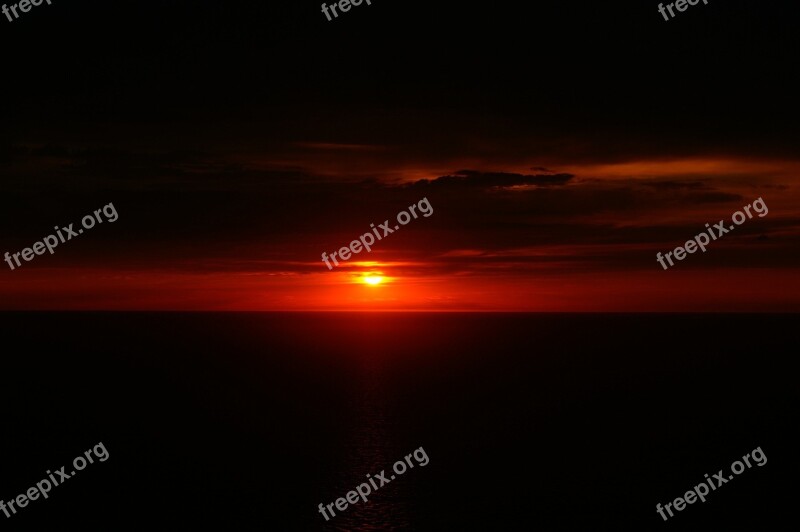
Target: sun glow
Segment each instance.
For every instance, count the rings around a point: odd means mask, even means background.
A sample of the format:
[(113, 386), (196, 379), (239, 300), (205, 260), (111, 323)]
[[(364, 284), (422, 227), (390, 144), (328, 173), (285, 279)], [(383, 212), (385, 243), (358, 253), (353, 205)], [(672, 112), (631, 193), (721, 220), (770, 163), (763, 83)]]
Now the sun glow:
[(362, 276), (362, 281), (367, 284), (372, 285), (377, 285), (382, 283), (384, 279), (383, 276), (370, 274), (363, 277)]

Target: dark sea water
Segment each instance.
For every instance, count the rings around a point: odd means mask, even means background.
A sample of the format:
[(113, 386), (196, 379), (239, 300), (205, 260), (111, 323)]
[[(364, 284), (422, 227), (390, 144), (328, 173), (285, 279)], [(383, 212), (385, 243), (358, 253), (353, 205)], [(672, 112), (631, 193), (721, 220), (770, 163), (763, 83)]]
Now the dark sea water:
[[(786, 530), (794, 528), (800, 483), (800, 449), (798, 437), (798, 315), (635, 315), (219, 313), (0, 313), (3, 345), (0, 399), (0, 500), (9, 501), (57, 469), (102, 440), (111, 458), (91, 465), (9, 518), (0, 513), (3, 530), (193, 530), (212, 526), (227, 530)], [(753, 467), (664, 523), (655, 510), (704, 480), (759, 446), (769, 461), (762, 467)], [(430, 459), (426, 466), (417, 465), (326, 523), (317, 506), (332, 503), (362, 482), (421, 447)]]

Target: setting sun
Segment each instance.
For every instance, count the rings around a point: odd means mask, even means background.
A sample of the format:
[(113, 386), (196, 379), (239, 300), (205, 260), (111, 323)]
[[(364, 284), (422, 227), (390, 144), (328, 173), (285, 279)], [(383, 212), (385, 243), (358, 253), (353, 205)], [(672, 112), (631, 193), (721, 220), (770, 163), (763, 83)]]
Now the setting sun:
[(383, 282), (383, 277), (378, 275), (367, 275), (362, 278), (363, 282), (370, 285), (377, 285)]

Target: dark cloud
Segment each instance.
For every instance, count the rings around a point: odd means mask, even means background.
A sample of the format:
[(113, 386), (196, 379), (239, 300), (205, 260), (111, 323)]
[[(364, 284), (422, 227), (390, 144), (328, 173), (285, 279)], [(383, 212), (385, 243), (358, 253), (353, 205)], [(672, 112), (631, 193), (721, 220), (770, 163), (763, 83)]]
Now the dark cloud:
[(708, 189), (708, 185), (704, 183), (696, 181), (650, 181), (641, 183), (642, 186), (663, 190), (704, 190)]
[(570, 174), (546, 174), (528, 175), (499, 172), (483, 172), (472, 170), (460, 170), (451, 175), (442, 176), (432, 180), (423, 179), (416, 182), (414, 186), (421, 187), (425, 186), (440, 187), (475, 187), (480, 188), (499, 187), (503, 188), (519, 186), (557, 186), (567, 184), (574, 176)]
[[(444, 176), (402, 184), (342, 175), (334, 177), (301, 168), (277, 169), (269, 160), (201, 150), (152, 151), (32, 145), (12, 149), (13, 157), (4, 165), (7, 178), (0, 183), (0, 191), (8, 204), (0, 213), (0, 238), (8, 250), (19, 250), (46, 236), (56, 224), (63, 226), (112, 201), (121, 218), (83, 237), (48, 262), (40, 261), (32, 267), (78, 261), (109, 266), (207, 271), (247, 271), (311, 273), (321, 252), (338, 249), (377, 224), (427, 197), (435, 212), (430, 218), (421, 218), (383, 242), (370, 258), (411, 263), (397, 267), (410, 275), (427, 273), (496, 273), (513, 269), (542, 271), (648, 267), (646, 249), (667, 249), (697, 233), (708, 218), (687, 215), (679, 224), (673, 217), (689, 209), (721, 206), (734, 213), (745, 199), (739, 192), (725, 188), (725, 179), (599, 179), (543, 169), (534, 174), (463, 169)], [(769, 235), (778, 250), (787, 244), (799, 225), (792, 217), (767, 218), (740, 229), (741, 239), (753, 232)], [(762, 261), (784, 264), (793, 256), (770, 251), (762, 254)], [(746, 252), (733, 250), (726, 257), (735, 263)], [(455, 250), (477, 250), (473, 255), (447, 255)]]

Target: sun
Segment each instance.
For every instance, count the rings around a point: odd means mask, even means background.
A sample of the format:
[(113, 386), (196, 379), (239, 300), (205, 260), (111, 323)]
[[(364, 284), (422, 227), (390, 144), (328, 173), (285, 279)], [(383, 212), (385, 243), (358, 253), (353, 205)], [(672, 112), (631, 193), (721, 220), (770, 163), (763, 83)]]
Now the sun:
[(382, 283), (384, 279), (382, 276), (378, 275), (371, 274), (365, 276), (361, 278), (364, 283), (374, 286)]

